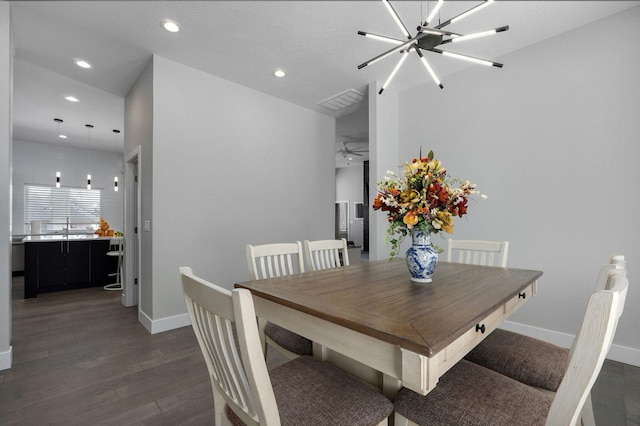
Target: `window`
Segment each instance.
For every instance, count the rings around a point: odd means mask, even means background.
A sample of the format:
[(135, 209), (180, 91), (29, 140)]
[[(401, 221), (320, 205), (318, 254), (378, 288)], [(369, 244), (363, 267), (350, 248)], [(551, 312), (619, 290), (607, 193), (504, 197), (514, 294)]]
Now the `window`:
[(71, 187), (55, 188), (54, 186), (25, 184), (24, 210), (26, 223), (36, 220), (47, 223), (47, 231), (75, 230), (80, 232), (97, 229), (102, 213), (102, 189), (93, 189), (89, 190), (78, 187)]

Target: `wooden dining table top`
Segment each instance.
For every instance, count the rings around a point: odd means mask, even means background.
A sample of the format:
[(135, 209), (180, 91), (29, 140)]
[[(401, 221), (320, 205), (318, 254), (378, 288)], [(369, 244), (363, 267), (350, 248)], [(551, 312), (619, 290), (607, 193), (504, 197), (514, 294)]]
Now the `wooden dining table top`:
[(542, 275), (541, 271), (439, 262), (433, 275), (433, 282), (426, 284), (412, 283), (404, 259), (365, 262), (331, 270), (309, 272), (282, 277), (236, 283), (235, 287), (249, 289), (254, 296), (266, 299), (395, 345), (428, 357), (434, 356), (488, 315), (513, 298)]

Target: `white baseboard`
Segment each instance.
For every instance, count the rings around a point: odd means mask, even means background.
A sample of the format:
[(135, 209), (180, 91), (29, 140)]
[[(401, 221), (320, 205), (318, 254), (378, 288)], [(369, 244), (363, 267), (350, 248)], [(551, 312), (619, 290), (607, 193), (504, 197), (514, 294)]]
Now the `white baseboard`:
[[(535, 338), (566, 348), (570, 348), (575, 336), (568, 334), (546, 329), (526, 325), (509, 321), (505, 321), (500, 328), (529, 336)], [(619, 345), (613, 344), (607, 356), (607, 359), (635, 366), (640, 368), (640, 349), (627, 347)]]
[(138, 319), (141, 324), (145, 327), (150, 334), (152, 334), (152, 322), (153, 322), (144, 312), (139, 309), (138, 312)]
[(8, 351), (2, 352), (0, 352), (0, 370), (10, 369), (12, 365), (12, 346), (10, 346)]
[(162, 318), (157, 320), (153, 320), (147, 316), (143, 311), (139, 311), (138, 320), (151, 334), (155, 334), (191, 325), (188, 313), (186, 313), (170, 317)]

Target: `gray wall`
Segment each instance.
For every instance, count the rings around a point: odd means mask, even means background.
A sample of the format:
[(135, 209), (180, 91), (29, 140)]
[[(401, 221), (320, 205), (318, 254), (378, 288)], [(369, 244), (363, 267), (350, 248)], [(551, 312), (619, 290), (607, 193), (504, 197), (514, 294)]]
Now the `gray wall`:
[(631, 287), (611, 353), (613, 358), (640, 366), (640, 336), (638, 332), (640, 295), (634, 285), (640, 263), (640, 229), (638, 225), (640, 169), (637, 164), (640, 153), (640, 81), (637, 76), (640, 71), (640, 6), (523, 49), (499, 59), (506, 64), (502, 70), (477, 66), (443, 79), (444, 91), (428, 84), (400, 93), (399, 118), (400, 159), (416, 157), (420, 144), (433, 151), (452, 175), (474, 181), (490, 198), (471, 203), (468, 216), (456, 222), (454, 238), (510, 240), (509, 266), (542, 270), (544, 275), (539, 282), (539, 294), (513, 316), (513, 322), (521, 324), (521, 330), (566, 345), (579, 327), (588, 296), (593, 289), (598, 268), (613, 254), (624, 254), (627, 258)]
[(16, 140), (13, 144), (13, 234), (27, 233), (24, 216), (24, 187), (25, 183), (52, 185), (55, 181), (55, 175), (56, 169), (60, 170), (62, 186), (71, 186), (82, 187), (86, 185), (86, 175), (90, 170), (92, 177), (92, 189), (102, 188), (103, 216), (113, 230), (123, 231), (123, 191), (114, 192), (113, 187), (113, 176), (119, 176), (119, 182), (123, 182), (122, 167), (122, 155), (116, 153), (82, 149), (50, 144), (21, 141)]
[[(134, 87), (125, 104), (129, 116), (134, 99), (145, 97), (147, 109), (152, 104), (153, 118), (152, 151), (143, 145), (143, 192), (152, 191), (152, 198), (142, 198), (142, 220), (151, 220), (151, 232), (142, 234), (153, 236), (151, 251), (143, 241), (143, 260), (152, 270), (143, 279), (143, 309), (152, 321), (152, 331), (159, 331), (185, 323), (186, 313), (178, 271), (179, 266), (191, 266), (195, 273), (229, 289), (234, 283), (249, 279), (245, 255), (245, 245), (324, 238), (333, 233), (335, 189), (334, 150), (335, 120), (323, 115), (155, 55), (152, 71), (136, 85), (145, 85), (144, 90)], [(149, 296), (144, 289), (150, 283), (153, 289), (150, 309), (144, 299)], [(134, 141), (126, 140), (127, 148), (133, 148)], [(149, 77), (153, 82), (153, 91), (149, 93)], [(135, 133), (126, 126), (130, 137)], [(128, 116), (125, 123), (134, 125)]]
[[(398, 132), (399, 126), (398, 118), (399, 104), (398, 94), (393, 91), (385, 91), (383, 96), (377, 94), (382, 84), (378, 82), (369, 86), (369, 145), (370, 154), (369, 183), (370, 207), (376, 192), (376, 182), (382, 180), (388, 170), (395, 170), (400, 161), (398, 156), (399, 146)], [(369, 233), (369, 260), (381, 260), (389, 257), (390, 247), (385, 241), (388, 222), (383, 213), (371, 210), (370, 214)]]
[(12, 120), (11, 114), (12, 96), (12, 74), (13, 50), (9, 14), (9, 2), (0, 2), (0, 9), (0, 241), (4, 242), (0, 246), (0, 370), (10, 368), (12, 359), (11, 344), (11, 225), (10, 219), (11, 197)]
[[(153, 220), (152, 212), (153, 178), (153, 59), (151, 59), (139, 76), (135, 83), (125, 98), (125, 113), (124, 152), (126, 156), (140, 146), (141, 152), (138, 160), (138, 182), (141, 192), (140, 215), (142, 220)], [(143, 231), (143, 223), (138, 224), (140, 237), (140, 256), (139, 295), (139, 316), (141, 320), (153, 318), (152, 253), (153, 233)], [(129, 247), (135, 246), (125, 233), (125, 244)], [(148, 322), (143, 322), (148, 327)]]

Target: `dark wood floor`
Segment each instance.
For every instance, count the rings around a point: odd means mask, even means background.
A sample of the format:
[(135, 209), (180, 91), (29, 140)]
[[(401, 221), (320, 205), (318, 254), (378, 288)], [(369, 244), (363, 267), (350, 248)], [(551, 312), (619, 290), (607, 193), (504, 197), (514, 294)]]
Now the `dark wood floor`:
[[(152, 336), (137, 322), (137, 308), (125, 308), (121, 305), (119, 292), (106, 292), (99, 288), (40, 294), (37, 299), (22, 300), (22, 278), (15, 278), (13, 286), (13, 368), (0, 372), (0, 425), (110, 425), (146, 424), (153, 425), (209, 425), (213, 423), (212, 397), (206, 367), (191, 328), (186, 327)], [(607, 361), (593, 391), (596, 419), (599, 425), (640, 425), (640, 368)], [(272, 366), (283, 359), (276, 356), (269, 359)]]

